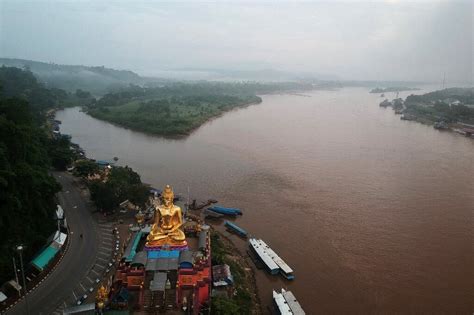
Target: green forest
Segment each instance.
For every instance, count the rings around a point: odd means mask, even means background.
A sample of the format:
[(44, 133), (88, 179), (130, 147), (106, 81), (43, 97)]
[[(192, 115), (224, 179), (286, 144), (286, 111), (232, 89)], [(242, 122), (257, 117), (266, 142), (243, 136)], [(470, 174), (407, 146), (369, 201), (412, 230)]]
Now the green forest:
[(15, 68), (1, 67), (0, 72), (0, 249), (2, 253), (0, 257), (0, 283), (13, 278), (12, 259), (14, 252), (15, 245), (21, 244), (25, 245), (25, 260), (29, 261), (44, 245), (46, 240), (55, 229), (54, 215), (56, 207), (56, 201), (55, 194), (62, 188), (49, 173), (53, 165), (58, 169), (63, 169), (74, 159), (69, 147), (69, 140), (62, 138), (54, 141), (48, 134), (44, 115), (49, 108), (61, 106), (62, 102), (68, 100), (68, 93), (55, 89), (48, 89), (38, 82), (31, 72), (26, 71)]
[(256, 95), (289, 91), (311, 89), (312, 85), (299, 83), (260, 83), (252, 82), (232, 83), (210, 82), (195, 82), (193, 83), (171, 83), (165, 86), (153, 87), (146, 87), (132, 86), (113, 93), (106, 94), (99, 100), (88, 107), (88, 112), (91, 116), (139, 131), (164, 136), (185, 136), (209, 120), (235, 108), (261, 102), (261, 98)]
[(474, 105), (474, 88), (447, 88), (449, 89), (440, 90), (420, 95), (411, 95), (407, 97), (405, 103), (406, 109), (404, 113), (409, 115), (419, 121), (427, 123), (433, 123), (437, 121), (444, 121), (450, 123), (461, 122), (474, 124), (474, 108), (466, 105)]
[[(71, 142), (67, 136), (53, 137), (50, 120), (46, 118), (52, 109), (95, 103), (95, 100), (89, 92), (80, 89), (70, 92), (55, 88), (46, 88), (44, 84), (40, 83), (31, 71), (12, 67), (0, 67), (0, 249), (2, 253), (0, 257), (0, 284), (14, 277), (12, 259), (16, 254), (14, 250), (17, 244), (25, 245), (24, 260), (28, 263), (45, 245), (47, 240), (56, 229), (56, 223), (54, 219), (57, 202), (56, 194), (61, 190), (61, 186), (50, 174), (51, 170), (64, 170), (79, 158), (71, 148)], [(100, 211), (111, 212), (123, 201), (127, 199), (139, 206), (144, 206), (149, 194), (149, 188), (141, 182), (139, 175), (129, 167), (114, 167), (111, 171), (107, 183), (99, 180), (90, 182), (91, 199)], [(79, 160), (76, 164), (75, 175), (85, 177), (98, 171), (97, 163), (89, 160)]]

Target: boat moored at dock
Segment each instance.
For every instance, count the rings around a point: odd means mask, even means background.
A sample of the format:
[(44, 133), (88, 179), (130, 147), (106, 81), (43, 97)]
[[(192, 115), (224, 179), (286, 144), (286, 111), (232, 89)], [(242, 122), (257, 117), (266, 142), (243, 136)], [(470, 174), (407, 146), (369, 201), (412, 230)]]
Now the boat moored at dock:
[(233, 216), (242, 215), (242, 211), (240, 209), (236, 208), (230, 208), (219, 206), (211, 206), (213, 207), (209, 207), (208, 210), (218, 213), (226, 215), (231, 215)]
[(220, 213), (218, 213), (207, 209), (205, 210), (204, 211), (205, 217), (207, 218), (218, 219), (223, 217), (224, 215)]
[(293, 280), (294, 276), (293, 271), (284, 260), (275, 253), (263, 240), (259, 239), (251, 238), (249, 241), (249, 246), (257, 256), (264, 264), (269, 272), (274, 275), (280, 272), (287, 280)]
[(278, 274), (279, 270), (279, 267), (267, 253), (266, 250), (268, 246), (267, 247), (265, 243), (262, 244), (263, 240), (258, 240), (252, 237), (249, 241), (249, 245), (250, 247), (256, 255), (263, 263), (270, 274), (274, 275)]
[(227, 228), (227, 229), (237, 234), (242, 237), (247, 237), (248, 233), (247, 231), (241, 228), (235, 224), (231, 222), (227, 221), (226, 220), (224, 224)]
[(286, 290), (282, 288), (280, 293), (274, 290), (273, 291), (273, 299), (276, 310), (278, 314), (285, 315), (305, 315), (304, 311), (292, 292)]

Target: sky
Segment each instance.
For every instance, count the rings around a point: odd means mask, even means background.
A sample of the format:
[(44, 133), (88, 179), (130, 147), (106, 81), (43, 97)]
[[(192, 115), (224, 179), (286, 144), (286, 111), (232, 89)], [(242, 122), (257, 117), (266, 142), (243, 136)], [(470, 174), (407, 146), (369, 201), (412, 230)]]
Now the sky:
[(473, 1), (381, 1), (206, 1), (80, 1), (44, 1), (0, 0), (0, 56), (66, 64), (103, 65), (107, 67), (132, 70), (145, 75), (155, 75), (164, 70), (187, 69), (201, 70), (210, 69), (249, 70), (271, 69), (284, 71), (334, 75), (342, 79), (369, 80), (395, 80), (439, 82), (445, 76), (449, 82), (473, 83)]

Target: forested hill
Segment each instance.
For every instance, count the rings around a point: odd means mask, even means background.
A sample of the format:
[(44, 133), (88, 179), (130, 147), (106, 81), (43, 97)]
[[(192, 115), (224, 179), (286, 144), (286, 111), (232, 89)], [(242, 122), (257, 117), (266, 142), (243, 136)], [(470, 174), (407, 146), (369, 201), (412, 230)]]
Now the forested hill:
[(148, 80), (131, 71), (125, 70), (118, 70), (107, 68), (100, 66), (94, 67), (79, 65), (63, 65), (20, 59), (0, 58), (0, 65), (11, 67), (15, 67), (23, 69), (27, 69), (40, 79), (48, 87), (52, 87), (62, 89), (71, 92), (75, 92), (77, 88), (88, 91), (95, 95), (102, 95), (109, 91), (132, 84), (142, 84)]
[(54, 107), (61, 98), (57, 95), (62, 91), (53, 91), (42, 86), (30, 72), (14, 68), (0, 67), (0, 252), (0, 283), (13, 278), (12, 258), (14, 254), (15, 245), (22, 244), (26, 247), (24, 259), (28, 261), (45, 245), (45, 241), (55, 229), (54, 212), (56, 208), (55, 193), (60, 190), (60, 186), (49, 173), (52, 163), (61, 169), (72, 160), (67, 139), (56, 140), (49, 137), (44, 125), (43, 113), (50, 107)]
[(90, 93), (79, 89), (72, 93), (56, 88), (48, 88), (34, 76), (32, 72), (27, 70), (23, 70), (19, 68), (0, 66), (0, 92), (3, 98), (17, 97), (26, 101), (30, 104), (34, 114), (43, 114), (47, 109), (54, 108), (59, 108), (71, 106), (86, 105), (95, 100)]

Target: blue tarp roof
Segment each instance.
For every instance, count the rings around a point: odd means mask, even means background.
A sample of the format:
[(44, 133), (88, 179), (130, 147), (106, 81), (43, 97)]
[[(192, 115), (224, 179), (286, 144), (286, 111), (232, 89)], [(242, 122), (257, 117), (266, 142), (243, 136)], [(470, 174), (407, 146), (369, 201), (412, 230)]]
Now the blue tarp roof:
[(31, 263), (38, 268), (38, 269), (43, 270), (48, 264), (55, 256), (58, 251), (59, 250), (53, 247), (49, 246), (41, 252)]
[(180, 252), (181, 251), (175, 250), (169, 250), (171, 251), (164, 250), (161, 250), (157, 251), (149, 251), (148, 254), (148, 259), (167, 258), (179, 258)]

